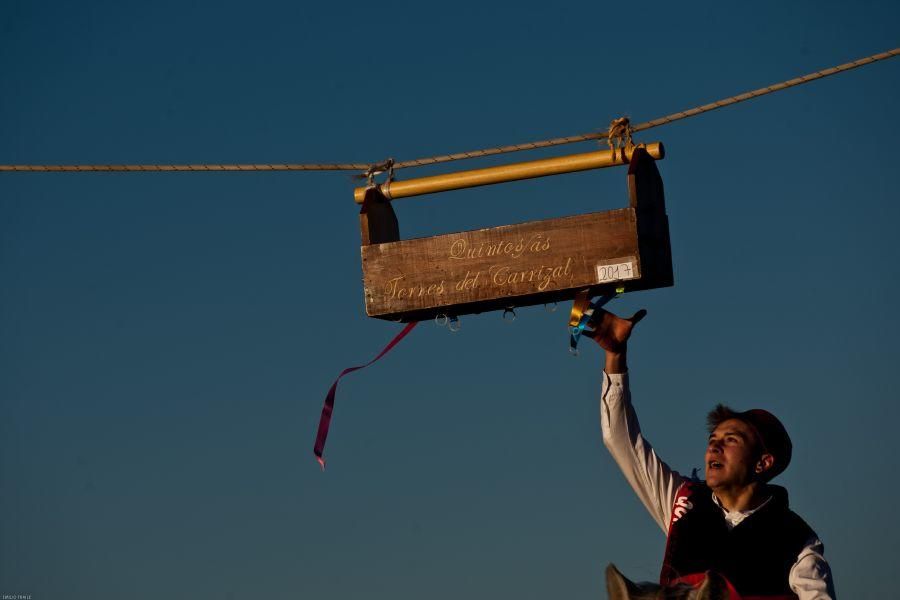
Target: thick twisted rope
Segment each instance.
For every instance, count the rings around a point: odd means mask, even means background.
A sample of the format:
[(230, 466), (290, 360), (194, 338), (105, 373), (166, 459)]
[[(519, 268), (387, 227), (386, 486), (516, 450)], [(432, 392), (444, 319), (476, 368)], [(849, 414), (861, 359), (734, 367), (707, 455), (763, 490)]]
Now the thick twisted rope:
[[(371, 173), (374, 167), (369, 163), (326, 163), (322, 164), (213, 164), (167, 165), (150, 164), (142, 165), (0, 165), (0, 172), (153, 172), (268, 171), (360, 171)], [(896, 56), (900, 53), (900, 47), (891, 50), (730, 97), (687, 110), (678, 112), (633, 126), (630, 131), (639, 132), (803, 84)], [(396, 162), (392, 163), (394, 170), (535, 149), (608, 138), (608, 132), (604, 131), (552, 139)]]

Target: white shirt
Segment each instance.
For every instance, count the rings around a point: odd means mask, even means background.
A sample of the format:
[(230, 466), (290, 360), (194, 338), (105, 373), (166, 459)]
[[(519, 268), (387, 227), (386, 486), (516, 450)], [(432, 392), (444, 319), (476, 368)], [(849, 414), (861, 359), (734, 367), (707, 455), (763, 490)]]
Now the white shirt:
[[(631, 401), (627, 374), (604, 374), (601, 407), (601, 425), (604, 442), (626, 479), (657, 524), (667, 533), (676, 492), (686, 478), (660, 460), (651, 446), (642, 436), (638, 420)], [(814, 535), (807, 542), (790, 571), (789, 586), (800, 600), (833, 600), (835, 596), (830, 568), (824, 558), (824, 547), (820, 539)], [(754, 511), (727, 511), (713, 495), (714, 502), (722, 508), (726, 522), (731, 529)]]

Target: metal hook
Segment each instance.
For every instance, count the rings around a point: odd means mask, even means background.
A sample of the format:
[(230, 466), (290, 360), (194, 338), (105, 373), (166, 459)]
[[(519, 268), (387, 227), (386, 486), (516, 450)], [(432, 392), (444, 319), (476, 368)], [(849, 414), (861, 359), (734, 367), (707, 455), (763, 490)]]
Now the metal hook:
[(450, 316), (448, 323), (448, 328), (453, 334), (459, 331), (461, 326), (458, 317), (454, 316)]
[(386, 183), (392, 182), (394, 178), (394, 158), (387, 158), (387, 174)]
[(394, 173), (394, 162), (393, 158), (387, 158), (384, 162), (371, 165), (364, 175), (367, 181), (366, 188), (376, 187), (375, 176), (377, 175), (386, 172), (388, 173), (386, 183), (390, 183), (393, 179)]
[[(510, 323), (514, 322), (517, 317), (514, 306), (505, 307), (502, 317), (505, 322)], [(506, 315), (511, 315), (509, 317)]]

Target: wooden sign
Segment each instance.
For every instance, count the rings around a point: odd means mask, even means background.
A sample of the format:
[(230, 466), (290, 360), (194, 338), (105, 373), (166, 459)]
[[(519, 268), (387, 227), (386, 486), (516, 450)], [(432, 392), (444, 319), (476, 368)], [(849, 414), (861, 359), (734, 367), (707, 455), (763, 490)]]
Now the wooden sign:
[(673, 285), (672, 263), (662, 181), (652, 157), (640, 147), (632, 152), (628, 173), (629, 207), (621, 209), (408, 240), (399, 240), (399, 227), (390, 202), (376, 186), (367, 190), (361, 213), (363, 281), (367, 314), (373, 317), (403, 321), (421, 320), (441, 315), (454, 316), (572, 299), (581, 290), (590, 289), (592, 294), (611, 292), (620, 287), (632, 291)]

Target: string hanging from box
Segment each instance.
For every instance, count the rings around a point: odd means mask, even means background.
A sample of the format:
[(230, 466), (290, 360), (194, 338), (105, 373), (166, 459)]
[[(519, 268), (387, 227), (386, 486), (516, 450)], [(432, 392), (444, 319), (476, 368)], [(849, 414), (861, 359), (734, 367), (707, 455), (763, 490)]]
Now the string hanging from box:
[(358, 370), (364, 369), (380, 359), (389, 352), (405, 337), (415, 328), (418, 322), (411, 322), (406, 325), (374, 358), (364, 365), (346, 368), (339, 375), (332, 384), (324, 401), (314, 445), (314, 454), (322, 469), (325, 470), (324, 448), (329, 431), (334, 408), (337, 385), (344, 376)]

